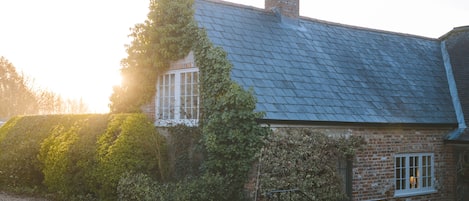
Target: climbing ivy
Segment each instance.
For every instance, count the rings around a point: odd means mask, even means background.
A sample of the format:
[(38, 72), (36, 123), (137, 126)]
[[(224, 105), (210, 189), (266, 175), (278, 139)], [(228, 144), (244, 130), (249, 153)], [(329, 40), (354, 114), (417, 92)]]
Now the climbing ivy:
[(228, 61), (226, 52), (222, 49), (214, 46), (209, 40), (204, 30), (200, 30), (198, 33), (197, 43), (194, 49), (196, 64), (199, 68), (200, 74), (202, 105), (204, 109), (203, 114), (201, 119), (202, 123), (203, 141), (207, 152), (207, 158), (204, 164), (208, 173), (224, 175), (226, 182), (226, 187), (232, 195), (229, 196), (234, 200), (240, 199), (241, 193), (244, 185), (247, 180), (247, 176), (255, 156), (263, 145), (263, 137), (268, 134), (269, 129), (261, 126), (255, 121), (263, 117), (263, 113), (255, 112), (256, 100), (251, 90), (247, 91), (230, 79), (230, 75), (232, 64)]
[[(299, 189), (304, 192), (307, 196), (315, 200), (342, 200), (346, 199), (345, 190), (341, 188), (344, 181), (341, 180), (337, 166), (339, 159), (348, 160), (352, 159), (357, 151), (365, 143), (363, 138), (352, 136), (344, 137), (346, 136), (329, 137), (315, 129), (301, 128), (289, 128), (287, 129), (278, 129), (266, 139), (266, 146), (261, 150), (258, 176), (260, 183), (259, 192), (263, 194), (272, 190)], [(294, 197), (295, 200), (300, 198)], [(292, 196), (300, 196), (296, 194)]]
[[(155, 85), (157, 76), (167, 71), (170, 62), (183, 58), (192, 50), (196, 59), (196, 65), (199, 69), (200, 75), (199, 81), (200, 85), (202, 108), (199, 124), (202, 134), (202, 143), (205, 149), (204, 174), (201, 178), (210, 178), (206, 175), (214, 175), (223, 179), (224, 195), (231, 200), (240, 200), (244, 185), (256, 153), (258, 153), (263, 143), (263, 138), (268, 133), (269, 129), (259, 125), (256, 120), (263, 117), (262, 113), (254, 112), (256, 101), (252, 91), (246, 90), (230, 79), (232, 65), (228, 60), (223, 49), (214, 46), (208, 38), (204, 30), (197, 28), (194, 18), (193, 0), (153, 0), (150, 4), (150, 12), (145, 23), (136, 25), (131, 35), (134, 39), (127, 51), (129, 56), (123, 60), (122, 74), (124, 79), (121, 87), (114, 89), (114, 93), (111, 98), (111, 112), (131, 112), (138, 111), (143, 104), (148, 103), (155, 93)], [(211, 200), (223, 200), (224, 198), (211, 198)], [(211, 189), (199, 189), (202, 191)]]
[(170, 61), (174, 61), (185, 57), (190, 51), (193, 45), (194, 35), (196, 28), (194, 17), (194, 12), (192, 8), (193, 0), (151, 0), (149, 8), (150, 10), (147, 16), (147, 20), (143, 23), (135, 25), (130, 36), (134, 39), (127, 47), (127, 58), (123, 59), (121, 63), (122, 67), (121, 72), (123, 79), (121, 86), (114, 87), (114, 91), (110, 99), (111, 103), (110, 108), (113, 113), (129, 112), (136, 112), (140, 111), (141, 106), (150, 102), (151, 98), (155, 96), (157, 76), (162, 74), (168, 69)]

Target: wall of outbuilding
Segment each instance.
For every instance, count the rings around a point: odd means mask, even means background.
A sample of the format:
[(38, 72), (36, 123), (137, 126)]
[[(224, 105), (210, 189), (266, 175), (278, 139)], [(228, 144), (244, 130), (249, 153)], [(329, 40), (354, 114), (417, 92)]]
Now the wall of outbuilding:
[[(366, 126), (364, 127), (315, 127), (318, 131), (332, 136), (337, 135), (350, 135), (363, 137), (366, 142), (366, 144), (362, 150), (358, 151), (353, 161), (352, 200), (391, 200), (402, 201), (439, 200), (443, 201), (452, 200), (456, 200), (456, 166), (455, 153), (451, 145), (444, 145), (443, 138), (453, 128), (430, 127), (432, 128), (418, 127), (390, 127), (382, 126), (370, 127)], [(407, 197), (394, 197), (394, 182), (395, 176), (394, 169), (395, 161), (394, 155), (404, 153), (434, 153), (434, 170), (436, 193)]]

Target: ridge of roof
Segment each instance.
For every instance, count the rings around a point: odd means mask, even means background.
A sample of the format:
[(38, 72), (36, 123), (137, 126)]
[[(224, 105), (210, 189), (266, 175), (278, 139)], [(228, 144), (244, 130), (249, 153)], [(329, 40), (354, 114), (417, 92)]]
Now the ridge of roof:
[(455, 27), (451, 30), (439, 38), (439, 40), (445, 40), (450, 36), (455, 33), (467, 31), (469, 31), (469, 25), (467, 26), (463, 26)]
[(233, 2), (222, 0), (201, 0), (199, 1), (204, 1), (209, 2), (221, 4), (230, 6), (234, 6), (236, 7), (249, 9), (259, 11), (265, 11), (265, 9), (256, 7), (243, 4)]
[[(299, 16), (298, 19), (312, 22), (315, 22), (328, 25), (341, 27), (359, 30), (380, 33), (395, 35), (406, 37), (410, 37), (422, 39), (426, 40), (439, 41), (441, 40), (441, 38), (453, 32), (456, 28), (439, 38), (434, 38), (422, 36), (414, 34), (405, 33), (399, 32), (380, 29), (368, 27), (347, 24), (325, 20), (320, 19), (306, 16)], [(230, 6), (232, 6), (244, 9), (249, 9), (255, 11), (267, 13), (274, 15), (276, 14), (271, 11), (265, 9), (238, 3), (231, 2), (223, 0), (199, 0), (203, 1), (215, 3)], [(469, 29), (469, 25), (465, 28)]]
[(306, 20), (308, 21), (320, 23), (329, 25), (336, 26), (353, 29), (372, 32), (388, 34), (402, 36), (422, 39), (435, 41), (439, 41), (439, 39), (437, 38), (433, 38), (419, 35), (406, 33), (394, 31), (385, 30), (381, 29), (367, 27), (355, 25), (346, 24), (342, 23), (329, 21), (305, 16), (300, 16), (300, 19)]

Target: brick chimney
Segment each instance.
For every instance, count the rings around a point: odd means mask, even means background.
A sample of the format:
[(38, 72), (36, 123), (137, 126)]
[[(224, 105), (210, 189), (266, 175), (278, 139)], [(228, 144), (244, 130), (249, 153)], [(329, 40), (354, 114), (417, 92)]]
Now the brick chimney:
[(298, 18), (299, 16), (299, 0), (265, 0), (265, 9), (268, 10), (273, 10), (274, 12), (278, 12), (283, 16), (285, 16), (291, 18)]

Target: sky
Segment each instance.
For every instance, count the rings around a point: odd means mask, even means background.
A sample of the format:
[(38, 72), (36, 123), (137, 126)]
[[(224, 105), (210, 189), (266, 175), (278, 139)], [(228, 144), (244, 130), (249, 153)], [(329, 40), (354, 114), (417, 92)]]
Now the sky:
[[(10, 61), (18, 70), (34, 80), (34, 85), (51, 90), (67, 98), (83, 99), (89, 106), (92, 112), (101, 113), (108, 112), (109, 97), (112, 93), (112, 86), (120, 83), (120, 61), (126, 57), (125, 46), (132, 40), (127, 36), (131, 33), (130, 28), (146, 19), (149, 0), (0, 0), (0, 54)], [(345, 24), (436, 38), (440, 37), (455, 27), (469, 25), (469, 0), (300, 0), (300, 15), (317, 19)], [(263, 8), (265, 0), (229, 0), (233, 2)]]

